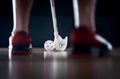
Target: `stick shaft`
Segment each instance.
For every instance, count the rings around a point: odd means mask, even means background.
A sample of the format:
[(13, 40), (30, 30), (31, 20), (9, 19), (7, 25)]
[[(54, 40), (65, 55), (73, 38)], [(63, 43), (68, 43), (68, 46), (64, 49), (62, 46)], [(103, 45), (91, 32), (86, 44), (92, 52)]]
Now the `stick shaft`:
[(55, 9), (55, 4), (54, 0), (50, 0), (51, 9), (52, 15), (53, 24), (54, 32), (57, 33), (58, 33), (57, 22), (56, 14)]

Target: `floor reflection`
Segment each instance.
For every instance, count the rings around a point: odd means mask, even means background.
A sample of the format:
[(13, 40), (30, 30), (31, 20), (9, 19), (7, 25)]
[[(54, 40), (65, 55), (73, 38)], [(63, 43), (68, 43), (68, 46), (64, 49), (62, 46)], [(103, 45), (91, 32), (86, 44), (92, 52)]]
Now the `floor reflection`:
[(9, 75), (10, 79), (32, 79), (32, 76), (30, 75), (34, 74), (32, 72), (32, 66), (31, 57), (29, 56), (22, 56), (24, 57), (20, 56), (16, 56), (12, 57), (12, 58), (9, 62)]
[(87, 58), (89, 59), (75, 60), (74, 62), (74, 60), (68, 63), (68, 75), (71, 75), (67, 77), (69, 78), (67, 79), (71, 78), (72, 79), (79, 79), (77, 78), (82, 79), (112, 79), (112, 59), (98, 59), (100, 58), (96, 59), (91, 59)]
[(67, 59), (67, 52), (66, 51), (60, 52), (52, 52), (44, 51), (44, 57), (45, 61), (44, 62), (44, 67), (43, 65), (44, 69), (44, 79), (66, 79), (67, 77), (67, 69), (68, 65), (66, 64), (68, 64)]
[(67, 58), (67, 52), (65, 51), (60, 52), (50, 51), (44, 51), (44, 59), (55, 59), (62, 58), (60, 59)]
[[(41, 53), (35, 53), (31, 56), (13, 56), (11, 60), (7, 63), (8, 62), (4, 63), (1, 62), (0, 64), (1, 69), (0, 70), (3, 71), (9, 66), (9, 71), (10, 79), (111, 79), (112, 77), (112, 66), (113, 66), (112, 62), (112, 58), (72, 58), (68, 58), (68, 52), (65, 51), (61, 52), (55, 52), (41, 51)], [(7, 74), (7, 70), (8, 71), (7, 69), (5, 73)], [(2, 78), (0, 78), (0, 79), (4, 79)]]

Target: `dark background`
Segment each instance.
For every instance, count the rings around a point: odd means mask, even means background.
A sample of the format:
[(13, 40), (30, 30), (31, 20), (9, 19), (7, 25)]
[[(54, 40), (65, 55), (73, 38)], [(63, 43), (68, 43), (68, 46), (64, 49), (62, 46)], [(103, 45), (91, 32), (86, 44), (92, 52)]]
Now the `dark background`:
[[(96, 18), (97, 32), (99, 33), (113, 44), (114, 47), (119, 47), (120, 43), (120, 37), (119, 32), (120, 34), (119, 20), (120, 12), (119, 6), (119, 2), (114, 0), (115, 1), (107, 0), (98, 0), (96, 10)], [(33, 9), (32, 7), (30, 22), (30, 35), (32, 39), (33, 45), (35, 47), (43, 47), (44, 42), (49, 39), (53, 40), (54, 37), (53, 34), (52, 20), (50, 6), (49, 0), (34, 0)], [(73, 28), (74, 22), (73, 15), (72, 0), (56, 0), (56, 9), (58, 20), (59, 32), (62, 37), (69, 36), (72, 26)], [(12, 0), (0, 0), (0, 47), (8, 47), (8, 39), (11, 34), (13, 24), (12, 11)], [(69, 45), (70, 47), (70, 42)]]

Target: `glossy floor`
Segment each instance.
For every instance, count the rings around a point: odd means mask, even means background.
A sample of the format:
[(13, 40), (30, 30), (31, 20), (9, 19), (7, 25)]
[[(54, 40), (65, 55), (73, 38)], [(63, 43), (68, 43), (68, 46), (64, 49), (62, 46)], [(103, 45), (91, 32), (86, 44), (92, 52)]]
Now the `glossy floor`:
[(30, 56), (14, 56), (10, 57), (9, 58), (7, 49), (0, 49), (0, 79), (120, 79), (119, 75), (120, 59), (119, 50), (115, 51), (113, 51), (113, 56), (111, 57), (90, 57), (78, 57), (70, 56), (70, 49), (67, 50), (63, 52), (51, 52), (43, 51), (45, 50), (40, 48), (36, 48), (34, 49), (33, 50), (33, 54)]

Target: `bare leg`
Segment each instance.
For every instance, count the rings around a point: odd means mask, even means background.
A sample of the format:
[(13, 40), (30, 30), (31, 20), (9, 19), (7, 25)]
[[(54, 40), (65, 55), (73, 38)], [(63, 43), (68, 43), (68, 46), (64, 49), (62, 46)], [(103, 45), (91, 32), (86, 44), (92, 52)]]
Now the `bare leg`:
[(14, 22), (12, 34), (9, 38), (9, 57), (11, 57), (11, 55), (28, 55), (32, 53), (32, 47), (31, 40), (28, 34), (29, 28), (29, 21), (30, 13), (33, 1), (34, 0), (12, 0), (13, 6), (13, 20)]
[[(71, 43), (73, 46), (73, 52), (77, 52), (78, 53), (83, 52), (85, 53), (86, 51), (86, 54), (94, 55), (98, 56), (99, 55), (111, 55), (112, 49), (112, 45), (105, 39), (101, 36), (95, 33), (96, 32), (95, 19), (95, 10), (96, 0), (73, 0), (74, 11), (75, 23), (75, 28), (72, 30), (71, 35)], [(96, 51), (97, 50), (99, 51)]]
[(75, 23), (75, 27), (77, 28), (81, 26), (87, 27), (89, 29), (94, 32), (96, 31), (95, 24), (95, 8), (96, 0), (73, 0), (74, 11)]
[(32, 5), (33, 1), (34, 0), (12, 0), (13, 6), (13, 22), (14, 22), (12, 34), (13, 33), (17, 31), (24, 31), (28, 33), (29, 27), (29, 18)]

